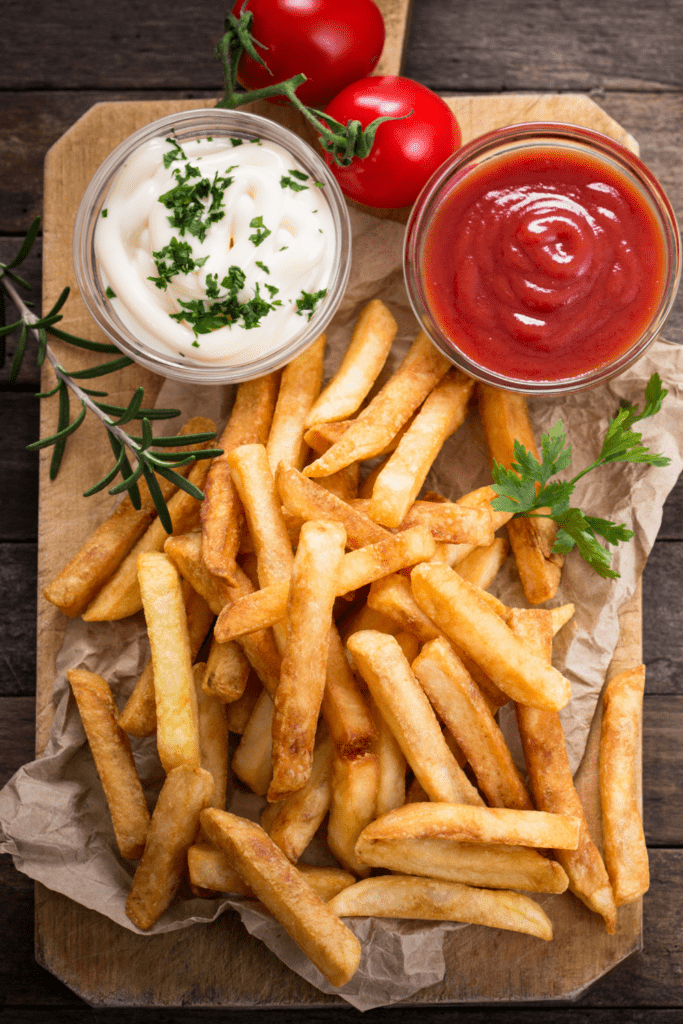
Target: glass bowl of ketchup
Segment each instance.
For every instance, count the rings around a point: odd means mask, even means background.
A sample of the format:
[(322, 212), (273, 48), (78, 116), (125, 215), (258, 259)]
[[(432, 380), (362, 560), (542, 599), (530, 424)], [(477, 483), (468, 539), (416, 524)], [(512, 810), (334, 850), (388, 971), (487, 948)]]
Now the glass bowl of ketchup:
[(500, 388), (530, 394), (557, 394), (583, 390), (615, 376), (640, 357), (659, 332), (673, 305), (680, 276), (680, 239), (673, 210), (657, 179), (633, 153), (599, 132), (572, 125), (537, 123), (508, 126), (483, 136), (461, 148), (433, 174), (415, 203), (405, 232), (404, 257), (405, 282), (414, 312), (434, 343), (452, 363), (476, 379)]

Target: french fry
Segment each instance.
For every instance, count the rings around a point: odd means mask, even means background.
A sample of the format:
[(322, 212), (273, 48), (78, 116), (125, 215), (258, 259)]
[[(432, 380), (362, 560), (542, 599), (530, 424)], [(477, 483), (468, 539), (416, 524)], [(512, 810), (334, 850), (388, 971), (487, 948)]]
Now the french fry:
[(331, 910), (341, 916), (368, 916), (426, 920), (445, 920), (476, 924), (529, 934), (548, 941), (552, 939), (552, 925), (542, 908), (528, 897), (509, 891), (479, 889), (453, 882), (397, 875), (362, 880), (340, 893), (327, 903)]
[[(524, 517), (510, 521), (506, 527), (526, 598), (532, 604), (539, 604), (554, 597), (559, 585), (564, 556), (551, 552), (557, 532), (557, 525), (549, 518)], [(490, 458), (509, 469), (514, 459), (514, 441), (518, 440), (538, 458), (538, 453), (528, 414), (526, 400), (523, 395), (499, 390), (483, 384), (478, 387), (478, 405)]]
[(555, 607), (549, 610), (551, 615), (553, 635), (556, 635), (563, 626), (573, 617), (575, 610), (574, 604), (570, 603), (564, 605)]
[(369, 630), (352, 634), (347, 644), (357, 667), (397, 741), (408, 763), (432, 800), (482, 804), (476, 789), (472, 786), (446, 745), (434, 712), (394, 637)]
[[(371, 545), (346, 553), (341, 560), (334, 584), (335, 596), (341, 596), (358, 589), (386, 575), (429, 558), (433, 555), (435, 546), (430, 534), (423, 527), (416, 527)], [(220, 643), (273, 625), (281, 621), (286, 613), (290, 585), (288, 581), (282, 581), (245, 596), (224, 610), (216, 621), (215, 634)]]
[(257, 702), (263, 691), (262, 685), (253, 668), (249, 674), (243, 695), (235, 701), (225, 705), (225, 714), (229, 732), (241, 735), (243, 734)]
[(72, 669), (66, 673), (74, 695), (109, 809), (117, 844), (122, 857), (129, 859), (139, 859), (144, 848), (150, 817), (142, 786), (135, 765), (128, 737), (117, 723), (117, 710), (109, 684), (100, 676), (88, 671)]
[(559, 863), (549, 859), (533, 849), (517, 846), (456, 842), (446, 839), (433, 838), (380, 840), (369, 842), (361, 836), (355, 848), (359, 859), (370, 866), (384, 868), (402, 874), (418, 875), (490, 889), (519, 889), (535, 892), (563, 893), (567, 888), (568, 878)]
[(332, 625), (329, 636), (325, 687), (321, 708), (322, 715), (339, 756), (351, 760), (367, 753), (375, 736), (375, 726), (370, 712), (350, 667), (337, 629)]
[(286, 639), (279, 684), (275, 696), (275, 713), (273, 721), (273, 777), (268, 793), (269, 801), (274, 802), (305, 785), (311, 770), (315, 733), (325, 686), (329, 639), (338, 568), (345, 548), (346, 534), (342, 524), (312, 521), (304, 524), (293, 566), (287, 608)]
[(187, 851), (196, 840), (201, 810), (206, 806), (215, 784), (210, 773), (197, 766), (180, 765), (169, 772), (159, 795), (152, 817), (142, 858), (138, 866), (126, 904), (126, 914), (139, 929), (148, 930), (168, 907), (182, 880), (187, 865)]
[(218, 643), (214, 637), (211, 644), (203, 678), (203, 690), (208, 695), (214, 695), (225, 704), (231, 703), (241, 697), (244, 691), (250, 670), (250, 666), (241, 648), (235, 642), (225, 643)]
[(314, 751), (311, 772), (308, 780), (302, 788), (286, 797), (280, 804), (276, 805), (278, 809), (268, 827), (262, 824), (272, 840), (292, 863), (296, 863), (309, 844), (328, 811), (332, 793), (332, 763), (334, 748), (331, 738), (323, 729), (317, 740)]
[(359, 941), (328, 908), (297, 869), (288, 860), (258, 825), (225, 812), (210, 809), (203, 812), (201, 818), (202, 827), (209, 840), (226, 853), (232, 865), (305, 953), (332, 984), (338, 986), (345, 984), (357, 970), (360, 961), (361, 949)]
[(378, 817), (404, 804), (406, 795), (406, 760), (398, 743), (376, 704), (373, 700), (371, 708), (377, 736), (372, 746), (372, 751), (377, 757), (379, 765), (379, 776), (375, 806), (375, 816)]
[(291, 545), (280, 509), (280, 501), (276, 493), (265, 447), (260, 445), (247, 445), (233, 450), (228, 457), (232, 475), (244, 508), (257, 559), (259, 583), (263, 587), (290, 577), (293, 563), (293, 557)]
[(322, 381), (324, 353), (326, 340), (324, 333), (305, 350), (293, 359), (282, 371), (281, 382), (266, 448), (269, 464), (274, 475), (280, 461), (302, 470), (306, 458), (307, 448), (303, 439), (306, 419), (314, 402), (318, 397)]
[[(150, 551), (162, 551), (168, 535), (158, 516), (152, 522), (143, 535), (120, 565), (114, 575), (105, 585), (83, 614), (84, 621), (114, 621), (129, 617), (142, 609), (142, 602), (137, 575), (137, 561), (140, 554)], [(183, 534), (191, 531), (199, 526), (201, 502), (185, 491), (179, 490), (172, 495), (167, 504), (172, 526), (172, 533)], [(210, 460), (202, 460), (191, 466), (188, 476), (189, 482), (202, 490), (209, 470)]]
[(338, 370), (313, 405), (306, 418), (306, 425), (310, 427), (316, 423), (342, 420), (353, 415), (360, 407), (384, 365), (398, 328), (396, 321), (385, 305), (379, 299), (374, 299), (363, 308), (355, 325), (351, 340)]
[(456, 572), (443, 565), (431, 562), (419, 565), (412, 571), (411, 584), (415, 599), (425, 613), (470, 657), (479, 664), (494, 683), (514, 700), (547, 710), (558, 710), (566, 705), (571, 695), (571, 687), (569, 681), (518, 638), (480, 596), (484, 593), (461, 579)]
[(157, 728), (157, 748), (162, 765), (167, 772), (181, 764), (200, 766), (200, 753), (197, 704), (193, 678), (192, 663), (186, 615), (178, 573), (170, 559), (160, 551), (140, 554), (138, 566), (140, 585), (153, 663)]
[(390, 532), (378, 525), (366, 515), (326, 490), (314, 481), (308, 480), (292, 467), (280, 465), (276, 473), (276, 487), (283, 505), (291, 512), (306, 520), (328, 520), (342, 523), (347, 533), (347, 545), (352, 548), (358, 548), (384, 540), (392, 536)]
[(241, 740), (234, 754), (231, 765), (233, 773), (259, 796), (265, 796), (268, 791), (272, 775), (272, 727), (274, 711), (273, 701), (266, 691), (262, 691), (255, 703), (251, 714), (244, 728)]
[[(304, 440), (315, 454), (322, 455), (340, 439), (351, 425), (355, 423), (356, 419), (350, 419), (337, 422), (319, 423), (307, 430), (304, 436)], [(378, 454), (378, 457), (384, 457), (395, 451), (405, 433), (410, 427), (417, 413), (413, 413), (386, 445)], [(357, 419), (362, 418), (367, 410), (362, 410)]]
[[(254, 894), (231, 865), (227, 855), (221, 850), (206, 843), (193, 844), (188, 851), (188, 866), (191, 883), (202, 890), (254, 896)], [(305, 864), (298, 864), (297, 869), (314, 891), (326, 902), (343, 889), (356, 881), (353, 875), (338, 868), (321, 867)]]
[(380, 453), (449, 369), (450, 363), (435, 349), (425, 332), (420, 332), (400, 366), (363, 412), (362, 416), (355, 420), (337, 443), (303, 471), (306, 476), (325, 476), (354, 462), (370, 458)]
[(579, 833), (579, 820), (572, 816), (538, 811), (467, 805), (463, 803), (430, 802), (406, 804), (370, 824), (363, 832), (363, 842), (380, 840), (414, 838), (442, 838), (457, 842), (488, 843), (547, 849), (577, 849)]
[[(438, 503), (418, 500), (412, 503), (401, 522), (396, 529), (404, 530), (418, 526), (428, 529), (436, 541), (452, 544), (468, 544), (474, 546), (492, 543), (494, 538), (492, 525), (493, 519), (490, 509), (483, 505), (477, 508), (469, 508), (450, 502)], [(357, 498), (349, 502), (354, 509), (372, 518), (371, 500), (364, 498)]]
[(213, 790), (206, 805), (225, 809), (228, 772), (228, 733), (224, 705), (217, 697), (205, 691), (202, 685), (206, 667), (204, 663), (199, 663), (193, 666), (193, 671), (197, 700), (201, 758), (201, 766), (211, 774), (214, 782)]
[(509, 542), (504, 537), (497, 537), (489, 545), (477, 547), (457, 563), (457, 571), (461, 578), (485, 591), (490, 587), (507, 556), (509, 549)]
[[(421, 609), (414, 598), (409, 580), (404, 576), (393, 574), (373, 583), (368, 594), (368, 606), (384, 614), (401, 627), (416, 636), (420, 643), (426, 643), (445, 634)], [(501, 707), (509, 701), (509, 697), (499, 689), (457, 644), (452, 644), (456, 653), (472, 676), (487, 700), (492, 707)]]
[(336, 751), (333, 757), (331, 798), (327, 832), (327, 842), (330, 850), (342, 866), (356, 875), (364, 877), (370, 873), (369, 867), (359, 861), (355, 853), (355, 846), (360, 832), (374, 819), (379, 778), (379, 761), (375, 753), (369, 752), (351, 760), (340, 757)]
[[(153, 663), (150, 656), (118, 719), (120, 727), (130, 735), (141, 737), (154, 735), (157, 726)], [(204, 599), (183, 579), (181, 584), (187, 620), (191, 659), (195, 660), (208, 634), (214, 619), (213, 613)]]
[(533, 806), (523, 781), (514, 763), (501, 731), (480, 691), (446, 639), (438, 638), (426, 644), (412, 665), (412, 670), (440, 718), (453, 735), (475, 774), (479, 788), (490, 806), (532, 810)]
[(616, 906), (632, 902), (648, 890), (650, 883), (648, 857), (638, 802), (636, 778), (636, 762), (641, 721), (645, 678), (645, 665), (640, 665), (614, 676), (608, 683), (603, 696), (603, 715), (600, 748), (600, 789), (606, 867), (613, 885)]
[[(114, 511), (89, 538), (61, 571), (44, 590), (44, 597), (69, 617), (78, 617), (112, 575), (157, 514), (154, 501), (143, 479), (137, 481), (141, 499), (141, 509), (135, 509), (129, 495), (125, 495)], [(200, 417), (188, 420), (179, 433), (188, 435), (214, 429), (212, 422)], [(163, 478), (158, 478), (158, 484), (165, 501), (177, 490), (174, 484)], [(188, 467), (179, 467), (178, 472), (184, 475), (189, 471)]]
[[(610, 881), (601, 856), (591, 838), (579, 796), (575, 789), (567, 754), (564, 733), (559, 715), (555, 712), (544, 711), (516, 704), (515, 712), (532, 793), (537, 808), (543, 811), (569, 814), (579, 821), (579, 843), (576, 850), (555, 850), (555, 856), (567, 874), (571, 891), (590, 909), (603, 917), (608, 934), (613, 934), (616, 927), (616, 909)], [(511, 614), (510, 627), (530, 644), (549, 662), (552, 656), (553, 619), (550, 612), (538, 609), (514, 609)]]
[(420, 490), (429, 470), (445, 441), (464, 422), (475, 381), (454, 368), (449, 370), (428, 395), (409, 429), (375, 481), (369, 513), (370, 517), (385, 527), (399, 527)]
[(243, 514), (230, 472), (227, 456), (234, 448), (251, 443), (266, 443), (273, 415), (280, 374), (276, 372), (259, 378), (239, 384), (229, 419), (218, 442), (223, 454), (212, 461), (205, 487), (205, 496), (201, 511), (202, 533), (202, 558), (209, 571), (234, 583), (233, 573), (243, 525)]

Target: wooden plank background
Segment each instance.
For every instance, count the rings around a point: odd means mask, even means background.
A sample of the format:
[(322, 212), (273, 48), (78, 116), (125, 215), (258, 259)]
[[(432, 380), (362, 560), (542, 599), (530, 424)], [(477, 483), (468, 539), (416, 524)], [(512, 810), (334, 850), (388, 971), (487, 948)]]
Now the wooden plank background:
[[(585, 91), (638, 139), (644, 159), (664, 183), (680, 218), (683, 214), (683, 5), (669, 0), (511, 3), (506, 0), (415, 0), (404, 73), (442, 92)], [(103, 99), (204, 98), (220, 91), (220, 67), (207, 57), (221, 30), (214, 4), (125, 0), (96, 7), (79, 0), (63, 5), (5, 0), (0, 56), (0, 261), (15, 253), (21, 233), (42, 205), (42, 162), (49, 146), (93, 103)], [(667, 503), (658, 540), (643, 577), (644, 653), (648, 669), (644, 732), (645, 826), (651, 853), (652, 887), (645, 901), (644, 950), (604, 978), (573, 1006), (454, 1011), (476, 1024), (494, 1016), (512, 1022), (654, 1021), (663, 1024), (680, 1022), (683, 1005), (683, 800), (680, 783), (683, 772), (683, 654), (681, 602), (683, 571), (683, 489), (680, 482)], [(3, 372), (0, 403), (3, 496), (0, 505), (0, 593), (2, 604), (0, 699), (0, 783), (32, 755), (34, 722), (37, 459), (24, 446), (38, 435), (37, 371), (27, 363), (18, 387), (10, 391)], [(211, 1011), (92, 1011), (33, 961), (33, 885), (4, 858), (0, 860), (2, 956), (0, 966), (3, 1021), (117, 1019), (185, 1022), (224, 1018)], [(683, 342), (683, 311), (680, 299), (665, 333), (671, 341)], [(444, 1011), (376, 1011), (371, 1018), (411, 1020)], [(39, 245), (23, 270), (40, 295), (40, 249)], [(354, 1011), (309, 1011), (306, 1019), (350, 1016)], [(296, 1010), (269, 1013), (271, 1017), (301, 1019)], [(253, 1009), (241, 1014), (253, 1021), (262, 1014)]]

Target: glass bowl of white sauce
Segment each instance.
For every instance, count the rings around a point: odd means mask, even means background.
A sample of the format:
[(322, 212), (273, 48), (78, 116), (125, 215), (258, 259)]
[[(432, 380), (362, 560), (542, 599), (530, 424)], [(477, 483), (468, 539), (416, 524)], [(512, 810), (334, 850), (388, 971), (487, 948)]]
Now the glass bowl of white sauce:
[(344, 295), (351, 264), (351, 227), (344, 197), (325, 163), (307, 143), (277, 123), (251, 113), (211, 108), (183, 112), (160, 119), (131, 135), (110, 154), (93, 177), (79, 206), (74, 227), (73, 254), (76, 280), (84, 302), (97, 325), (126, 355), (162, 376), (214, 385), (249, 380), (280, 368), (311, 344), (326, 328)]

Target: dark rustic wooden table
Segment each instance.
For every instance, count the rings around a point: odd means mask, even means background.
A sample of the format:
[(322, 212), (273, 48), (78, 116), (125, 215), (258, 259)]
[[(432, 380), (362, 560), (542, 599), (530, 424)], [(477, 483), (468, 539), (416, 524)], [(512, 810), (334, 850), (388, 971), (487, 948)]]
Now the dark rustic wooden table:
[[(404, 73), (445, 93), (586, 92), (638, 139), (643, 158), (662, 181), (679, 215), (683, 219), (683, 0), (420, 0), (415, 0)], [(82, 0), (57, 5), (40, 0), (4, 0), (0, 49), (0, 260), (7, 262), (32, 218), (41, 211), (43, 159), (47, 150), (81, 114), (97, 101), (134, 98), (202, 98), (219, 94), (221, 71), (210, 55), (221, 27), (221, 5), (204, 0), (181, 4), (174, 0), (125, 0), (97, 5)], [(658, 538), (643, 580), (644, 657), (648, 668), (644, 720), (644, 804), (653, 883), (644, 903), (644, 949), (599, 981), (576, 1004), (453, 1009), (386, 1010), (369, 1013), (369, 1019), (411, 1021), (417, 1016), (526, 1024), (646, 1021), (665, 1024), (683, 1021), (683, 530), (683, 484), (679, 481), (666, 505)], [(0, 786), (33, 755), (34, 729), (37, 514), (37, 457), (24, 450), (38, 435), (38, 372), (28, 359), (17, 386), (9, 387), (7, 368), (0, 373), (0, 487)], [(43, 1019), (183, 1022), (227, 1019), (231, 1011), (191, 1010), (92, 1010), (35, 963), (33, 953), (33, 884), (5, 857), (0, 858), (0, 994), (5, 1024)], [(683, 303), (680, 299), (664, 334), (671, 341), (683, 343)], [(40, 241), (23, 269), (40, 299)], [(345, 1008), (306, 1012), (305, 1019), (348, 1020), (356, 1011)], [(299, 1020), (301, 1013), (267, 1010), (269, 1018)], [(267, 1013), (256, 1008), (238, 1015), (252, 1021)]]

